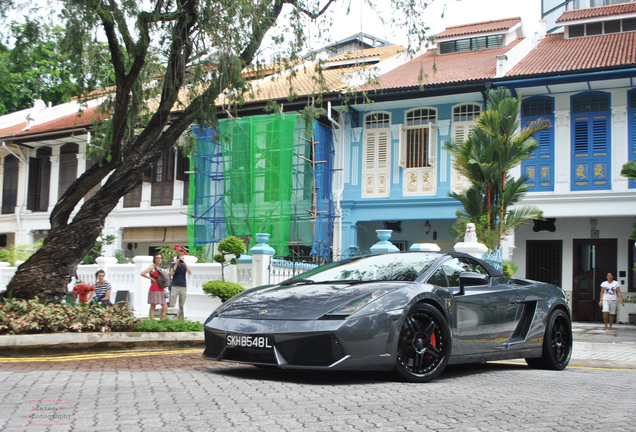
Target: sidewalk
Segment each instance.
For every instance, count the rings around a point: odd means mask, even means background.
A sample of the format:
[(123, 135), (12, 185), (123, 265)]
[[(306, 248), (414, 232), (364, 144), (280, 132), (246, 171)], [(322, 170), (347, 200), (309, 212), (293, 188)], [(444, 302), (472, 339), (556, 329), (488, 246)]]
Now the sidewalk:
[(602, 330), (603, 323), (576, 323), (572, 324), (574, 344), (570, 366), (604, 367), (625, 368), (636, 369), (636, 325), (624, 324), (614, 324), (612, 330)]
[[(153, 333), (134, 333), (70, 333), (0, 336), (0, 357), (48, 354), (64, 351), (113, 350), (138, 350), (159, 349), (180, 347), (185, 348), (204, 348), (204, 339), (203, 332)], [(573, 351), (570, 366), (593, 367), (604, 367), (636, 369), (636, 325), (622, 324), (615, 324), (612, 331), (602, 329), (602, 323), (573, 323)]]

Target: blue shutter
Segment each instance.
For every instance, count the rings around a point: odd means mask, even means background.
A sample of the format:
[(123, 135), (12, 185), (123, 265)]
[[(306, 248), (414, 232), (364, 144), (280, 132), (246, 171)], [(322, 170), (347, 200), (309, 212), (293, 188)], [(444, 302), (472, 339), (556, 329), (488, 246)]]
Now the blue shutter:
[[(629, 114), (628, 136), (629, 148), (629, 154), (628, 159), (631, 161), (636, 160), (636, 107), (632, 107), (632, 108)], [(633, 179), (629, 179), (629, 188), (636, 188), (636, 181)]]
[[(551, 128), (541, 131), (532, 137), (537, 141), (539, 148), (522, 163), (522, 173), (528, 177), (527, 184), (530, 191), (553, 191), (554, 185), (554, 152), (553, 148), (554, 138), (554, 128)], [(549, 120), (553, 125), (553, 116), (533, 116), (523, 118), (523, 124), (527, 125), (536, 120), (542, 118)]]
[(609, 115), (605, 113), (590, 113), (588, 114), (574, 114), (572, 137), (572, 165), (571, 190), (601, 190), (610, 189), (611, 185), (609, 180), (610, 166), (610, 140)]

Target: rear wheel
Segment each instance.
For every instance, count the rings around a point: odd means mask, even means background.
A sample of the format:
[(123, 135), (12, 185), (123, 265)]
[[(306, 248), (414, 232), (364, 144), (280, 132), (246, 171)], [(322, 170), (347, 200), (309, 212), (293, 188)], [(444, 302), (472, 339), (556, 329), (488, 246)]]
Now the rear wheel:
[(526, 361), (529, 366), (534, 368), (556, 370), (562, 370), (568, 365), (572, 352), (572, 346), (573, 342), (570, 317), (563, 310), (557, 309), (550, 316), (546, 328), (543, 344), (542, 356), (539, 358), (527, 358)]
[(421, 383), (430, 381), (442, 373), (448, 361), (451, 345), (450, 332), (446, 320), (436, 308), (428, 304), (421, 304), (413, 307), (407, 315), (401, 327), (398, 338), (397, 359), (395, 370), (399, 377), (408, 381)]

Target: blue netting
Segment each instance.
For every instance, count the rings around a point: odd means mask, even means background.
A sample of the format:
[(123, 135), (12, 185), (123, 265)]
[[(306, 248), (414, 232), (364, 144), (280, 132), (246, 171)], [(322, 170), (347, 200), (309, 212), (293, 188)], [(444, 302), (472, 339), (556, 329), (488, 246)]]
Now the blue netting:
[(332, 188), (334, 151), (332, 129), (316, 123), (314, 130), (314, 138), (316, 142), (314, 159), (317, 163), (323, 161), (326, 163), (318, 163), (315, 170), (316, 194), (316, 207), (318, 213), (316, 217), (314, 237), (311, 254), (319, 256), (328, 261), (330, 250), (333, 230), (334, 216), (334, 209), (332, 193)]
[(226, 233), (223, 205), (224, 186), (223, 179), (223, 159), (220, 144), (214, 140), (214, 132), (212, 128), (205, 128), (197, 126), (190, 127), (197, 138), (192, 158), (195, 172), (193, 183), (195, 190), (195, 195), (193, 207), (194, 233), (194, 244), (199, 245), (217, 242), (223, 239)]

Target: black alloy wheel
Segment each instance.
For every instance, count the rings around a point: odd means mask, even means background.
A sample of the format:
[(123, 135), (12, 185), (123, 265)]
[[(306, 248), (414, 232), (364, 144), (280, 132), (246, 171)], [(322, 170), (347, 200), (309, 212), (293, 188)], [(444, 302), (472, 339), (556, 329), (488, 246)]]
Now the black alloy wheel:
[(432, 380), (442, 373), (448, 361), (451, 345), (450, 333), (447, 322), (440, 312), (434, 306), (427, 304), (418, 304), (409, 311), (402, 324), (398, 338), (396, 372), (401, 379), (412, 382), (424, 383)]
[(573, 342), (572, 336), (571, 321), (567, 313), (560, 309), (553, 311), (548, 320), (543, 343), (542, 357), (538, 358), (527, 358), (526, 361), (529, 366), (533, 368), (556, 370), (562, 370), (567, 366), (571, 358)]

